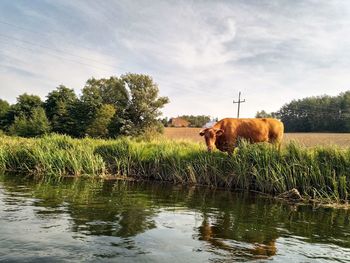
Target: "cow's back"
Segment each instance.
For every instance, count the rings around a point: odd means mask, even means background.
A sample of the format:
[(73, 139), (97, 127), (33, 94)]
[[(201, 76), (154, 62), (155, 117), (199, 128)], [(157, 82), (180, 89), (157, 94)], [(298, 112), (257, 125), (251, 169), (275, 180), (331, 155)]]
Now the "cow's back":
[(282, 139), (284, 130), (283, 123), (276, 119), (270, 118), (253, 118), (247, 119), (225, 118), (216, 123), (217, 124), (213, 127), (217, 129), (221, 129), (224, 131), (224, 135), (220, 143), (231, 144), (235, 144), (238, 137), (247, 139), (252, 142), (277, 142), (279, 143)]

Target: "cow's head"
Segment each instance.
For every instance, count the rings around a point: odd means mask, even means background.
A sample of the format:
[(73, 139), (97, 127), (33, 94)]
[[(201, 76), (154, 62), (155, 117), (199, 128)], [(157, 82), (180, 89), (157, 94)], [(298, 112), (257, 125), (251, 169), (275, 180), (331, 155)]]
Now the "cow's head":
[(206, 129), (201, 130), (199, 134), (200, 136), (204, 136), (206, 143), (208, 151), (211, 152), (213, 149), (217, 138), (223, 135), (223, 130), (219, 129), (210, 128), (206, 128)]

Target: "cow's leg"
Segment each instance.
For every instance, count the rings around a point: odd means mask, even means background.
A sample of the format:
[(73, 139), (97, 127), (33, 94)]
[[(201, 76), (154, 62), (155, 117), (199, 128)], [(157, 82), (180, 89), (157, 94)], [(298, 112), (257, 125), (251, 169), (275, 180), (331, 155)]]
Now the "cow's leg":
[(280, 152), (281, 150), (281, 141), (277, 140), (272, 141), (270, 142), (273, 146), (274, 147)]
[(234, 150), (234, 148), (230, 149), (228, 149), (227, 152), (229, 157), (232, 157)]
[(232, 156), (236, 147), (236, 145), (228, 145), (226, 149), (226, 151), (230, 157)]
[(281, 151), (281, 142), (278, 142), (277, 144), (277, 148), (280, 153)]

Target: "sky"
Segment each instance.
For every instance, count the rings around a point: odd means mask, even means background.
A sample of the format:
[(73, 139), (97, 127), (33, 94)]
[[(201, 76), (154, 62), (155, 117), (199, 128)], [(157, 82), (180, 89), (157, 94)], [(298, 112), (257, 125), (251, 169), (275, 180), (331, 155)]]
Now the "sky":
[(350, 89), (350, 1), (314, 0), (291, 0), (169, 1), (146, 0), (142, 1), (48, 0), (0, 0), (0, 98), (14, 103), (19, 95), (25, 93), (38, 95), (44, 100), (47, 94), (61, 84), (73, 89), (79, 94), (87, 79), (117, 76), (129, 72), (151, 75), (159, 87), (161, 96), (168, 96), (171, 102), (163, 108), (163, 116), (172, 117), (185, 114), (202, 115), (221, 118), (237, 116), (237, 104), (233, 105), (233, 100), (237, 100), (239, 90), (246, 102), (241, 105), (241, 117), (253, 117), (258, 110), (274, 111), (294, 99), (326, 94), (335, 95)]

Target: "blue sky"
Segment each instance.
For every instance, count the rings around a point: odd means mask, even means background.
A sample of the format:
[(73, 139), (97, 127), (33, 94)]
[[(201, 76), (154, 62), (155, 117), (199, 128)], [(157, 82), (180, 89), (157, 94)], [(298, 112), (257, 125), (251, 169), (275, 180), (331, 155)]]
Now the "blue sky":
[(291, 100), (309, 96), (326, 94), (333, 95), (350, 89), (350, 1), (306, 1), (286, 0), (244, 1), (110, 1), (45, 0), (40, 1), (0, 0), (0, 97), (14, 103), (17, 96), (25, 92), (39, 95), (44, 99), (48, 92), (63, 84), (79, 92), (87, 79), (93, 76), (97, 78), (123, 74), (127, 72), (150, 74), (159, 85), (161, 95), (169, 96), (171, 102), (162, 110), (167, 117), (185, 114), (205, 114), (218, 118), (236, 116), (236, 107), (232, 103), (240, 90), (245, 101), (241, 108), (241, 117), (254, 117), (257, 110), (275, 111)]

